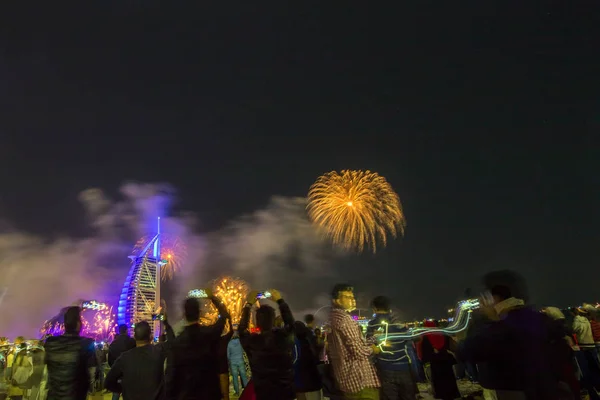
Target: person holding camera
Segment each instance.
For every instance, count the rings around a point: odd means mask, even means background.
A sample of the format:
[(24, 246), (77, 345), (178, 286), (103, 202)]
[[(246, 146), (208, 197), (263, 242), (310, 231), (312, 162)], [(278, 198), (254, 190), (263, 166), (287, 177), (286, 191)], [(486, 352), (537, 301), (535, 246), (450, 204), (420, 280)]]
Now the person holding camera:
[(171, 342), (167, 356), (166, 391), (168, 400), (221, 400), (222, 396), (219, 377), (219, 370), (218, 347), (226, 322), (230, 317), (228, 310), (221, 300), (214, 296), (209, 288), (202, 291), (202, 298), (208, 298), (218, 310), (219, 316), (217, 320), (213, 325), (205, 326), (199, 323), (201, 313), (198, 297), (190, 297), (185, 300), (184, 307), (184, 313), (186, 325), (182, 333)]
[[(248, 295), (246, 304), (243, 310), (241, 319), (238, 329), (241, 344), (248, 357), (252, 373), (252, 379), (257, 400), (265, 400), (269, 399), (288, 400), (295, 399), (293, 361), (292, 355), (294, 348), (294, 318), (289, 307), (278, 290), (272, 290), (262, 293), (252, 292)], [(260, 331), (251, 335), (249, 328), (249, 323), (252, 309), (257, 300), (267, 298), (277, 303), (283, 323), (283, 328), (275, 328), (275, 309), (268, 305), (260, 305), (255, 312), (256, 324)]]

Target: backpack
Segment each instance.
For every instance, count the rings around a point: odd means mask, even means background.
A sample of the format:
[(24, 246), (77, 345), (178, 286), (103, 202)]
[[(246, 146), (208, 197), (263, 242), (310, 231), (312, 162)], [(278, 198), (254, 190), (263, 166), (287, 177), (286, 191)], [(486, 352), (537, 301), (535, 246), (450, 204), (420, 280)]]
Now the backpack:
[(28, 384), (31, 377), (33, 373), (33, 364), (32, 357), (24, 350), (23, 350), (15, 355), (15, 359), (13, 363), (12, 374), (11, 380), (13, 385), (21, 389), (29, 389)]

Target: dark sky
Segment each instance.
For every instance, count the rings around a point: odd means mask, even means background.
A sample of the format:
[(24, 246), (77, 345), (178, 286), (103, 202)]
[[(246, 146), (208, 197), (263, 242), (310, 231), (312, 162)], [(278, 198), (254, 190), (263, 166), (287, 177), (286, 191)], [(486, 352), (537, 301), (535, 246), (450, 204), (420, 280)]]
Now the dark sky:
[[(0, 75), (0, 209), (18, 228), (41, 234), (67, 232), (75, 235), (86, 233), (76, 194), (89, 186), (115, 191), (126, 180), (169, 182), (179, 189), (180, 208), (196, 211), (205, 230), (217, 229), (234, 216), (263, 207), (272, 195), (303, 196), (317, 175), (333, 169), (372, 169), (385, 176), (400, 195), (408, 220), (407, 236), (377, 256), (352, 261), (344, 278), (370, 290), (391, 293), (409, 309), (429, 312), (453, 301), (487, 269), (518, 268), (531, 280), (536, 301), (562, 304), (597, 299), (600, 185), (599, 90), (598, 24), (592, 20), (598, 2), (580, 2), (578, 7), (557, 2), (451, 1), (395, 2), (391, 8), (376, 8), (365, 2), (284, 2), (262, 7), (255, 3), (161, 7), (150, 1), (136, 7), (110, 2), (66, 8), (13, 6), (2, 13)], [(436, 299), (420, 304), (410, 304), (417, 289), (428, 289)]]

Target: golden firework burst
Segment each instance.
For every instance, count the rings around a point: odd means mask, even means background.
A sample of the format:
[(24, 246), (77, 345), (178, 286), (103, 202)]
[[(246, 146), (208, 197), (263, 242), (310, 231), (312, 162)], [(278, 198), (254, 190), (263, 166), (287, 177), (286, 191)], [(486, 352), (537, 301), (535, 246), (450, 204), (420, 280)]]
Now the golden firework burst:
[(247, 283), (241, 279), (229, 277), (224, 277), (213, 281), (213, 289), (214, 295), (220, 299), (226, 306), (230, 314), (231, 318), (233, 324), (239, 324), (243, 307), (247, 296), (249, 292), (249, 289)]
[(362, 252), (367, 247), (376, 253), (378, 241), (384, 247), (387, 243), (388, 236), (396, 237), (404, 233), (405, 219), (399, 197), (385, 178), (376, 173), (369, 171), (344, 170), (340, 173), (333, 171), (319, 177), (309, 190), (307, 210), (310, 220), (337, 245), (349, 250), (354, 249)]

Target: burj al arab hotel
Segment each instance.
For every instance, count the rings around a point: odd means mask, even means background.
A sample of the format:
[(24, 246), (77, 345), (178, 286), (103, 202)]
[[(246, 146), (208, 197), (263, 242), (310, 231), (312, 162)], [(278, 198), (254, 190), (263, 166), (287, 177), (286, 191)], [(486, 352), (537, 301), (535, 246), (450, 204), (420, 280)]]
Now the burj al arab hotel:
[[(136, 246), (134, 252), (130, 257), (132, 264), (122, 289), (119, 300), (117, 318), (119, 325), (124, 324), (130, 328), (134, 327), (137, 322), (144, 321), (151, 323), (153, 315), (160, 306), (160, 293), (161, 267), (167, 263), (161, 257), (161, 243), (160, 220), (158, 217), (157, 232), (154, 236), (150, 236), (141, 246)], [(156, 320), (153, 325), (154, 338), (160, 336), (160, 321)]]

